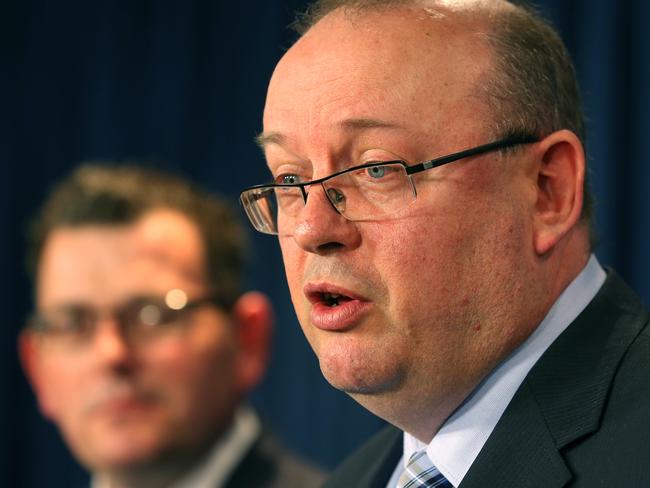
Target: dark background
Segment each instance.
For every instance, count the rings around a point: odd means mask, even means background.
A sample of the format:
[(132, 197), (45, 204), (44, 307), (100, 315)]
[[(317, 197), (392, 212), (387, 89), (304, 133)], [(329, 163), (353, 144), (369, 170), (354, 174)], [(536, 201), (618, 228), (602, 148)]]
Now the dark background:
[[(53, 427), (41, 419), (16, 359), (16, 336), (31, 306), (29, 285), (23, 269), (24, 226), (53, 184), (82, 160), (148, 160), (163, 168), (176, 171), (235, 200), (239, 189), (268, 179), (261, 154), (252, 141), (260, 129), (266, 83), (278, 58), (295, 37), (286, 27), (304, 1), (120, 0), (11, 0), (0, 3), (0, 270), (0, 293), (2, 309), (0, 388), (0, 486), (81, 486), (84, 474), (75, 466)], [(650, 18), (650, 2), (611, 0), (547, 0), (537, 4), (559, 29), (575, 59), (584, 93), (592, 181), (597, 200), (597, 228), (602, 240), (597, 252), (603, 264), (614, 266), (641, 295), (646, 303), (650, 303), (650, 205), (648, 198), (650, 140), (650, 35), (646, 26)], [(303, 337), (290, 305), (276, 239), (250, 233), (254, 252), (249, 284), (270, 294), (276, 305), (278, 318), (273, 366), (253, 400), (288, 445), (324, 466), (331, 468), (382, 423), (340, 392), (333, 390), (321, 377), (316, 360)]]

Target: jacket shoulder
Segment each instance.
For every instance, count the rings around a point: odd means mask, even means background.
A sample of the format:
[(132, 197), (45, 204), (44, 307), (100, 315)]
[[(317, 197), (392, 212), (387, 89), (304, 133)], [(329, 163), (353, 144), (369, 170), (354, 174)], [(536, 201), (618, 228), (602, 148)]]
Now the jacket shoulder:
[(402, 455), (403, 446), (402, 439), (402, 431), (393, 426), (389, 425), (373, 436), (339, 466), (325, 485), (326, 488), (384, 488)]
[(318, 467), (313, 465), (293, 454), (278, 441), (268, 430), (264, 429), (261, 435), (237, 468), (227, 483), (227, 488), (233, 488), (253, 486), (260, 488), (318, 488), (322, 486), (326, 478), (326, 473)]

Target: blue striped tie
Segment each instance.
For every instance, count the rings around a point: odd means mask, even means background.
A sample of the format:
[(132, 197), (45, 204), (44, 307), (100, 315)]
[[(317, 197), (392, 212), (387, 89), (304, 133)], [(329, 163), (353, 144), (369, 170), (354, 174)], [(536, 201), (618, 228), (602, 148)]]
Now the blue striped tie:
[(453, 486), (438, 470), (431, 462), (425, 451), (418, 451), (411, 456), (404, 472), (399, 479), (397, 484), (397, 488), (453, 488)]

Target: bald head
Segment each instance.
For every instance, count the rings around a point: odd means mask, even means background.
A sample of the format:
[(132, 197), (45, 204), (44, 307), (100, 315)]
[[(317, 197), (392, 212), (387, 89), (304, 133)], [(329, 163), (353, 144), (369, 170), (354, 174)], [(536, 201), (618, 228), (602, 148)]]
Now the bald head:
[[(487, 105), (479, 99), (480, 87), (494, 62), (489, 45), (476, 32), (479, 28), (477, 19), (462, 16), (462, 22), (453, 22), (446, 16), (438, 16), (408, 7), (395, 7), (388, 16), (384, 10), (351, 13), (344, 8), (336, 9), (325, 16), (303, 35), (277, 65), (269, 87), (264, 124), (265, 128), (273, 127), (285, 136), (291, 136), (290, 131), (282, 127), (282, 123), (288, 122), (317, 133), (322, 129), (319, 121), (326, 119), (344, 122), (352, 114), (361, 123), (352, 124), (358, 128), (370, 129), (372, 125), (393, 125), (395, 130), (412, 129), (415, 133), (422, 120), (429, 121), (420, 137), (431, 139), (433, 133), (440, 133), (447, 121), (437, 113), (460, 115), (463, 111), (478, 117), (477, 109), (485, 118), (486, 133), (477, 135), (477, 141), (491, 137), (493, 121), (488, 121)], [(409, 105), (409, 117), (403, 120), (402, 114), (386, 114), (382, 120), (376, 120), (377, 108), (394, 96), (399, 112)], [(297, 93), (309, 99), (295, 104)], [(463, 137), (457, 144), (469, 143)], [(272, 137), (264, 140), (278, 140)]]
[(513, 11), (518, 8), (509, 2), (498, 0), (317, 0), (311, 4), (305, 12), (299, 15), (294, 25), (295, 29), (302, 34), (327, 15), (336, 10), (341, 10), (353, 15), (392, 9), (409, 8), (415, 10), (420, 10), (437, 17), (453, 14), (464, 14), (470, 16), (495, 15), (501, 12)]

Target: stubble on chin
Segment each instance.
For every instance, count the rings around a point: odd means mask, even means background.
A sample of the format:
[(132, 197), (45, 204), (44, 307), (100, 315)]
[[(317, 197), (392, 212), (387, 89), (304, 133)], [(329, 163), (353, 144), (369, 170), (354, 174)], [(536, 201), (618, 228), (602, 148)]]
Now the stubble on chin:
[(402, 384), (405, 377), (404, 367), (396, 359), (397, 355), (392, 354), (388, 346), (384, 347), (380, 344), (374, 345), (364, 344), (355, 338), (341, 337), (321, 345), (316, 352), (319, 359), (321, 371), (328, 382), (334, 387), (352, 396), (358, 395), (371, 396), (394, 392)]

